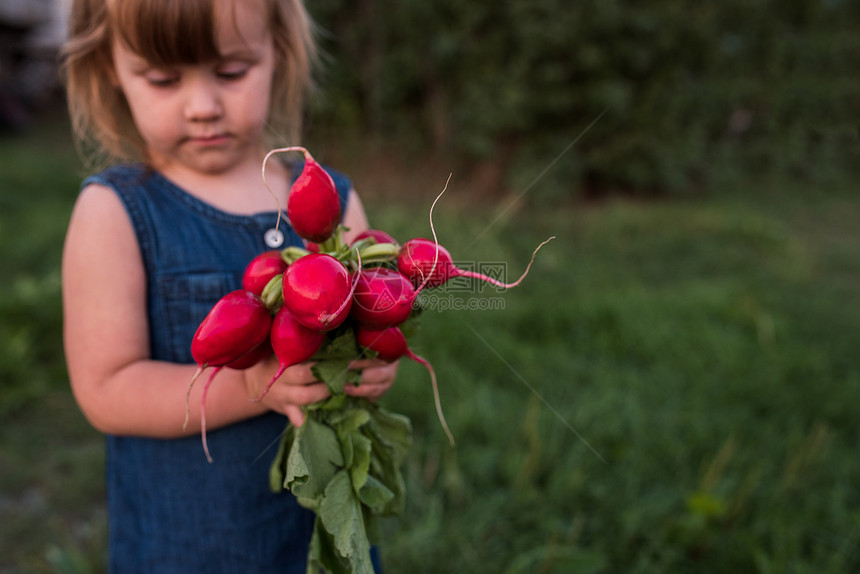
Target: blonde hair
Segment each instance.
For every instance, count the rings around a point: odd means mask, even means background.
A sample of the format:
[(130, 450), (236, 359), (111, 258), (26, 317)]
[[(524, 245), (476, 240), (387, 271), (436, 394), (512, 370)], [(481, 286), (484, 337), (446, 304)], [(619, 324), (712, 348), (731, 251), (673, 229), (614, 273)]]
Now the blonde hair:
[[(72, 129), (85, 155), (95, 164), (115, 160), (145, 160), (145, 145), (135, 126), (125, 99), (112, 80), (112, 42), (115, 36), (146, 60), (158, 66), (193, 64), (219, 58), (214, 21), (217, 0), (74, 0), (69, 21), (69, 38), (61, 53)], [(301, 0), (261, 0), (266, 10), (275, 53), (275, 66), (268, 119), (270, 131), (278, 137), (288, 137), (291, 143), (297, 143), (300, 138), (305, 99), (312, 86), (312, 68), (317, 56), (312, 34), (312, 24)]]

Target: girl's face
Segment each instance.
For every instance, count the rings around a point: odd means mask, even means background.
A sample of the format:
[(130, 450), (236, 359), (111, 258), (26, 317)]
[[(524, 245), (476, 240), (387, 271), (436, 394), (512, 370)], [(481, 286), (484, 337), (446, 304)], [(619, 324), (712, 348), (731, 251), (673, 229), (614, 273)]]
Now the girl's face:
[(113, 41), (114, 76), (118, 88), (123, 92), (138, 130), (147, 146), (150, 161), (155, 168), (167, 173), (176, 169), (207, 175), (222, 174), (249, 161), (259, 163), (263, 150), (262, 137), (267, 117), (274, 66), (273, 42), (263, 12), (256, 3), (242, 2), (220, 2), (216, 21), (218, 44), (221, 57), (213, 61), (165, 68), (153, 66), (118, 40)]

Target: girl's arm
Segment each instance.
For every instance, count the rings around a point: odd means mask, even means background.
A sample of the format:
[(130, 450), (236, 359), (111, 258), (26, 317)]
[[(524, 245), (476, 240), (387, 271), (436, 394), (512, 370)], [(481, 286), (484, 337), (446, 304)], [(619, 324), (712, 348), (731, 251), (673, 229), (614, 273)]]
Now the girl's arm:
[[(201, 393), (210, 370), (202, 374), (191, 392), (189, 425), (183, 430), (187, 389), (196, 367), (150, 359), (149, 329), (146, 311), (146, 280), (139, 250), (130, 221), (118, 197), (107, 187), (91, 185), (81, 193), (72, 215), (67, 234), (62, 263), (65, 350), (72, 390), (85, 416), (100, 431), (111, 434), (168, 438), (199, 433)], [(287, 415), (294, 424), (301, 424), (304, 418), (300, 406), (328, 397), (325, 385), (315, 380), (307, 363), (288, 369), (260, 403), (249, 400), (260, 394), (277, 369), (277, 360), (273, 357), (244, 372), (223, 368), (208, 393), (206, 409), (208, 429), (213, 429), (273, 410)], [(356, 365), (364, 367), (362, 384), (349, 392), (376, 400), (391, 386), (396, 372), (396, 364), (365, 361)], [(360, 202), (355, 196), (345, 220), (358, 233), (365, 218)]]
[[(183, 431), (186, 391), (196, 366), (151, 360), (146, 305), (146, 281), (141, 257), (130, 221), (117, 196), (108, 188), (93, 184), (83, 191), (73, 211), (67, 234), (62, 263), (65, 349), (72, 390), (84, 414), (95, 427), (105, 433), (169, 438), (199, 432), (201, 391), (210, 371), (204, 372), (195, 385), (190, 399), (191, 409), (189, 426)], [(315, 382), (308, 365), (299, 365), (289, 370), (261, 404), (250, 401), (274, 373), (276, 365), (270, 361), (247, 371), (223, 369), (210, 389), (207, 398), (207, 428), (215, 428), (260, 414), (271, 408), (286, 414), (300, 412), (298, 406), (325, 398), (328, 394), (323, 384)]]

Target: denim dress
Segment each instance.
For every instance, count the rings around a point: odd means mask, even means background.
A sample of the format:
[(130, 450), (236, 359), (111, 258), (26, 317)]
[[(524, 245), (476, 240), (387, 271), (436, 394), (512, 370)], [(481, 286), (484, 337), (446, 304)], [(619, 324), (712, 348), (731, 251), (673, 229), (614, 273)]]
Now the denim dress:
[[(288, 420), (280, 414), (270, 413), (209, 432), (208, 441), (214, 462), (208, 464), (198, 435), (173, 440), (107, 435), (106, 479), (109, 528), (109, 567), (111, 574), (226, 574), (303, 573), (315, 516), (297, 504), (291, 492), (274, 493), (269, 489), (268, 469)], [(249, 261), (263, 250), (301, 244), (301, 240), (282, 218), (276, 235), (276, 211), (246, 216), (224, 212), (184, 191), (159, 174), (136, 164), (115, 166), (82, 182), (84, 186), (94, 183), (112, 188), (124, 204), (135, 231), (146, 273), (151, 359), (180, 363), (194, 363), (189, 347), (197, 327), (220, 297), (240, 287), (243, 270)], [(330, 170), (344, 208), (351, 182), (341, 174)]]

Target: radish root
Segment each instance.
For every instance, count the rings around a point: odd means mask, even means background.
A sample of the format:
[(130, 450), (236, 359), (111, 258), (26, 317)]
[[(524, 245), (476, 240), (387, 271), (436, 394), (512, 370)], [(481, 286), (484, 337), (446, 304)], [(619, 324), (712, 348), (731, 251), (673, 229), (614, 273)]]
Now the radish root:
[(204, 387), (201, 399), (201, 439), (205, 455), (209, 463), (213, 462), (208, 446), (207, 439), (205, 409), (206, 399), (209, 389), (216, 374), (220, 371), (222, 367), (217, 367), (212, 372)]
[(433, 264), (430, 270), (416, 289), (414, 293), (416, 297), (423, 289), (432, 277), (438, 264), (439, 252), (439, 245), (433, 219), (433, 212), (436, 204), (445, 192), (449, 184), (452, 174), (449, 175), (441, 192), (436, 197), (432, 203), (429, 212), (429, 220), (431, 231), (436, 249), (434, 256)]
[(251, 402), (257, 403), (261, 401), (268, 393), (271, 388), (280, 376), (284, 373), (286, 369), (289, 365), (281, 365), (271, 380), (259, 396), (250, 398)]
[(291, 146), (287, 147), (274, 149), (267, 153), (263, 160), (261, 169), (263, 182), (267, 190), (277, 204), (277, 216), (275, 228), (276, 232), (279, 228), (280, 221), (284, 218), (282, 205), (278, 197), (268, 184), (266, 176), (266, 165), (271, 156), (279, 153), (296, 152), (300, 152), (304, 154), (306, 161), (313, 158), (305, 147), (298, 146)]
[(414, 361), (424, 366), (430, 375), (435, 404), (437, 415), (441, 425), (449, 440), (450, 446), (455, 447), (455, 441), (452, 433), (445, 419), (442, 409), (440, 396), (435, 372), (430, 362), (411, 351), (407, 351), (407, 356)]
[(190, 416), (190, 396), (192, 388), (196, 381), (208, 365), (199, 365), (195, 372), (189, 384), (186, 392), (185, 405), (185, 416), (182, 429), (186, 431)]
[(545, 245), (555, 238), (555, 236), (551, 236), (538, 245), (534, 251), (526, 268), (520, 277), (515, 281), (511, 283), (505, 283), (482, 274), (473, 271), (463, 270), (457, 270), (456, 275), (462, 277), (479, 279), (485, 282), (500, 288), (507, 289), (515, 287), (523, 281), (529, 272), (538, 251)]

